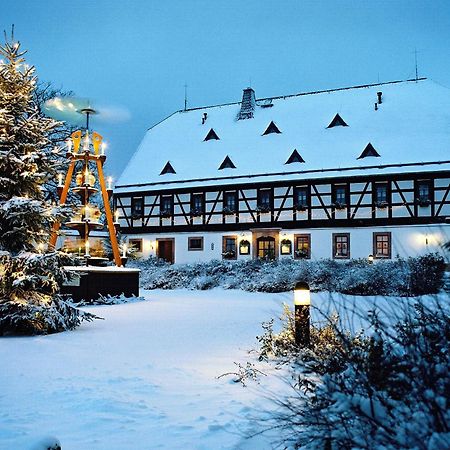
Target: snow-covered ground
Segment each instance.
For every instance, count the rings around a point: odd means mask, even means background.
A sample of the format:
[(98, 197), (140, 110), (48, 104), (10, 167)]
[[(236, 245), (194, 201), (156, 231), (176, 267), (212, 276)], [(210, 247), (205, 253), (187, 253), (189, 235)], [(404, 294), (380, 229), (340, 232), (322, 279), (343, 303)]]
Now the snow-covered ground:
[[(244, 435), (252, 425), (249, 419), (259, 409), (267, 409), (273, 405), (264, 397), (268, 390), (281, 390), (284, 385), (275, 377), (262, 377), (261, 384), (251, 383), (245, 388), (231, 381), (231, 377), (217, 378), (221, 374), (235, 370), (234, 362), (254, 361), (255, 356), (246, 353), (257, 344), (255, 337), (262, 333), (261, 322), (280, 315), (283, 301), (292, 304), (292, 293), (268, 294), (216, 289), (209, 291), (143, 291), (146, 301), (110, 306), (101, 306), (85, 308), (106, 320), (83, 324), (78, 330), (49, 336), (0, 339), (0, 449), (30, 449), (43, 437), (56, 436), (61, 442), (63, 450), (104, 449), (270, 449), (269, 438), (262, 436), (247, 440)], [(352, 298), (339, 295), (338, 301), (360, 304), (366, 310), (373, 302), (373, 298)], [(311, 294), (314, 305), (325, 305), (329, 299), (328, 294)], [(408, 300), (392, 299), (377, 299), (386, 306)]]

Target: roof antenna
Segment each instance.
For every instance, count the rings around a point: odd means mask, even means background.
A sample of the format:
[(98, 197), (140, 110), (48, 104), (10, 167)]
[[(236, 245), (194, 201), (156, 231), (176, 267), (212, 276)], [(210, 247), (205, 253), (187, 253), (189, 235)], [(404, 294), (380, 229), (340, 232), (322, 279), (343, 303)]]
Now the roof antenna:
[(185, 82), (184, 87), (184, 111), (188, 110), (187, 109), (187, 88), (188, 86)]
[(418, 71), (417, 54), (417, 49), (416, 47), (414, 52), (415, 56), (415, 80), (417, 83), (418, 79)]

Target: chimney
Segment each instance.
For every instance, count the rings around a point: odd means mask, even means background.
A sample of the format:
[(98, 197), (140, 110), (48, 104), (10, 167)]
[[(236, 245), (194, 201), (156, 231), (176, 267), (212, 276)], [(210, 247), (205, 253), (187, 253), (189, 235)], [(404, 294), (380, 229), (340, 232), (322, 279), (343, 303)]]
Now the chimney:
[(256, 102), (255, 97), (255, 93), (253, 89), (249, 87), (243, 90), (243, 95), (241, 104), (241, 108), (237, 118), (239, 120), (245, 119), (249, 119), (254, 117), (254, 111)]
[(375, 103), (374, 105), (375, 111), (378, 110), (378, 103)]
[(202, 122), (202, 124), (206, 124), (205, 123), (207, 119), (207, 113), (205, 113), (207, 112), (203, 113)]
[(380, 91), (381, 92), (377, 92), (377, 100), (378, 104), (381, 104), (382, 102), (382, 92)]

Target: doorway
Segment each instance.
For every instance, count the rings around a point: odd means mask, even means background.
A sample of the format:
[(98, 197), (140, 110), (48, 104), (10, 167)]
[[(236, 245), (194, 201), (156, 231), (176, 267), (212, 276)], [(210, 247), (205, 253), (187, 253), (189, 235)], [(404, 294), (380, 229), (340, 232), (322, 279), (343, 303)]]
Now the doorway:
[(257, 258), (265, 260), (272, 260), (276, 259), (276, 253), (275, 238), (270, 236), (263, 236), (258, 238), (257, 239)]
[(156, 251), (158, 259), (162, 259), (171, 264), (173, 264), (175, 259), (175, 238), (162, 238), (162, 239), (156, 239), (157, 245)]

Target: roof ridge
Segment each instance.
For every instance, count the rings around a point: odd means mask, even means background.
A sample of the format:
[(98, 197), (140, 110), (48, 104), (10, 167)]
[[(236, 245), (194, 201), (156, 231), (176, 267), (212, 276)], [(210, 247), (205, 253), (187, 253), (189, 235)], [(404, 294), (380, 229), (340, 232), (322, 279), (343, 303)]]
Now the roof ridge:
[[(403, 80), (398, 80), (368, 84), (350, 86), (338, 88), (320, 90), (284, 95), (268, 97), (264, 97), (256, 99), (256, 102), (261, 101), (282, 99), (300, 96), (312, 95), (316, 94), (333, 92), (372, 87), (395, 84), (411, 82), (423, 81), (428, 79), (425, 77), (420, 77), (416, 78)], [(176, 113), (181, 112), (186, 112), (217, 107), (226, 106), (236, 105), (241, 103), (241, 100), (236, 102), (232, 102), (202, 106), (184, 109), (176, 111)]]

